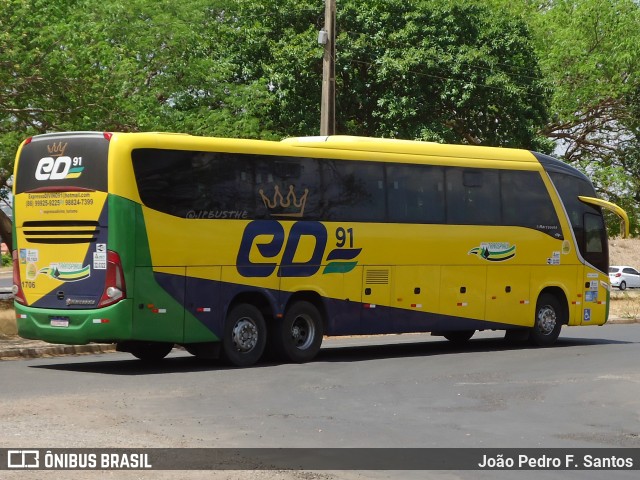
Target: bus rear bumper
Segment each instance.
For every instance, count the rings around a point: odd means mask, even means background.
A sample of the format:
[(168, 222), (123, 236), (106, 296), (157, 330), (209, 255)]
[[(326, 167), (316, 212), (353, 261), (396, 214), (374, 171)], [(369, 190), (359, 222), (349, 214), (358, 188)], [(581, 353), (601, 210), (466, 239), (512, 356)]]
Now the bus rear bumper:
[(81, 345), (93, 342), (101, 342), (112, 343), (125, 339), (130, 339), (132, 334), (131, 327), (132, 304), (131, 300), (124, 300), (116, 304), (101, 309), (81, 310), (59, 310), (30, 307), (15, 303), (15, 310), (18, 333), (22, 338), (42, 340), (51, 343)]

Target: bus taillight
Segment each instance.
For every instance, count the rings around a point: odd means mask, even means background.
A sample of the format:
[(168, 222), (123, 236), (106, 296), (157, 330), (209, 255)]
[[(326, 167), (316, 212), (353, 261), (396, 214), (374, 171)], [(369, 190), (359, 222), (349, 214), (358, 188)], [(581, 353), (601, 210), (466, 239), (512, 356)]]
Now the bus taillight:
[(107, 268), (105, 285), (103, 293), (97, 307), (104, 307), (113, 304), (126, 297), (126, 290), (124, 274), (120, 258), (116, 252), (108, 250), (107, 253)]
[(23, 291), (22, 286), (20, 272), (20, 264), (17, 250), (12, 250), (13, 266), (13, 283), (12, 292), (14, 296), (15, 301), (21, 304), (26, 304), (26, 298)]

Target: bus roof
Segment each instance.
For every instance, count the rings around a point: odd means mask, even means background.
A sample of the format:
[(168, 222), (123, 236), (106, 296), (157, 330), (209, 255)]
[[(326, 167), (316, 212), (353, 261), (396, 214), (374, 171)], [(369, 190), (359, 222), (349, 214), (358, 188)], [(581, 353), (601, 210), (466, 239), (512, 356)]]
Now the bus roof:
[(433, 142), (352, 136), (336, 135), (332, 136), (320, 136), (298, 137), (284, 139), (282, 142), (295, 147), (300, 147), (358, 151), (368, 151), (380, 153), (396, 153), (445, 157), (484, 159), (538, 163), (538, 159), (529, 150), (497, 147), (443, 144)]

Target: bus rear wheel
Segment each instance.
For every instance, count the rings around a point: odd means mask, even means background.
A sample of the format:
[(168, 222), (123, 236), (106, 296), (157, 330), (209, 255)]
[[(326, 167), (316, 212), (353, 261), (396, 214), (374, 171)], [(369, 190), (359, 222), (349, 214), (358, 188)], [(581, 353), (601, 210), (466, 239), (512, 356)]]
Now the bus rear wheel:
[(564, 321), (564, 316), (561, 303), (556, 296), (547, 293), (543, 293), (538, 299), (536, 305), (534, 325), (531, 329), (529, 337), (530, 343), (536, 346), (550, 346), (557, 340)]
[(235, 366), (241, 367), (253, 365), (261, 358), (265, 348), (267, 332), (265, 321), (261, 311), (256, 307), (250, 304), (239, 304), (231, 309), (227, 316), (222, 344), (222, 353), (225, 360), (229, 363)]
[(139, 359), (146, 362), (159, 361), (166, 357), (171, 351), (174, 345), (170, 343), (156, 342), (133, 341), (131, 342), (126, 342), (126, 345), (119, 345), (118, 349), (122, 351), (127, 351)]
[(305, 301), (298, 301), (291, 305), (287, 310), (282, 320), (275, 325), (273, 342), (277, 355), (286, 360), (297, 363), (302, 363), (310, 361), (316, 356), (320, 349), (323, 338), (323, 327), (322, 316), (318, 310), (312, 303)]

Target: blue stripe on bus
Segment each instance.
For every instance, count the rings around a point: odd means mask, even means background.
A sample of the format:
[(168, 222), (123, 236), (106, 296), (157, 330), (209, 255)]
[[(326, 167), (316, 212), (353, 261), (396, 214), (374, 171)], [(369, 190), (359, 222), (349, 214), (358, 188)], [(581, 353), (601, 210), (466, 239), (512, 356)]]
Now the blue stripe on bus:
[[(462, 330), (486, 330), (493, 329), (502, 330), (516, 328), (514, 325), (447, 315), (376, 305), (376, 309), (366, 309), (362, 302), (324, 297), (322, 301), (326, 312), (326, 335), (363, 335), (372, 334), (424, 332), (436, 332)], [(269, 305), (274, 315), (284, 314), (283, 308), (295, 293), (191, 277), (186, 278), (186, 293), (179, 290), (184, 283), (175, 280), (177, 276), (163, 273), (155, 273), (155, 277), (159, 284), (180, 303), (184, 304), (187, 312), (197, 319), (219, 338), (223, 337), (225, 315), (231, 302), (240, 295), (260, 295)]]

